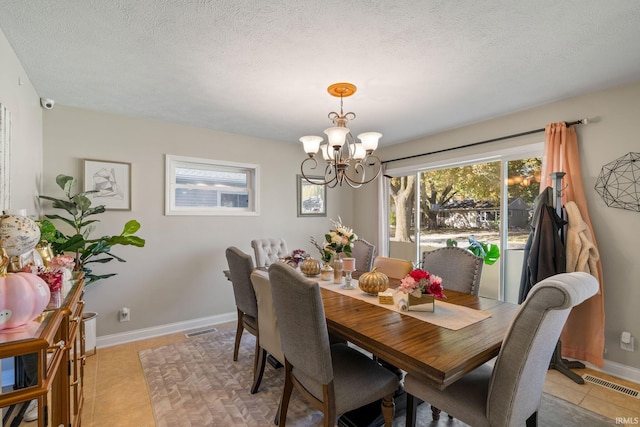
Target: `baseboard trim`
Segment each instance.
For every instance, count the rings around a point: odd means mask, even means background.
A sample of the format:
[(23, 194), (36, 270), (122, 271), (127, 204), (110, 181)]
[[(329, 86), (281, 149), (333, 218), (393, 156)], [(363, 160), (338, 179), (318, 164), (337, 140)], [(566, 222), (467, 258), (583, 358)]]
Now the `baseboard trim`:
[(113, 334), (97, 337), (96, 342), (96, 346), (98, 349), (150, 338), (156, 337), (169, 334), (182, 332), (232, 321), (237, 321), (237, 313), (233, 312), (224, 314), (163, 325), (155, 327), (139, 329), (122, 333)]
[(589, 363), (585, 363), (586, 366), (593, 369), (615, 377), (631, 381), (635, 383), (640, 384), (640, 369), (618, 363), (612, 361), (604, 360), (602, 369), (596, 366)]

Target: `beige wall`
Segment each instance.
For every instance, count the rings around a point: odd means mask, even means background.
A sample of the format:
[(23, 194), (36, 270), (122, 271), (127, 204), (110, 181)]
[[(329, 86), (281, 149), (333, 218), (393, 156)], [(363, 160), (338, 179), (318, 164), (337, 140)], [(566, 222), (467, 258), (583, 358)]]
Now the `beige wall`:
[[(126, 219), (135, 218), (142, 223), (141, 235), (147, 239), (146, 248), (118, 248), (114, 252), (128, 260), (126, 264), (106, 264), (103, 271), (120, 273), (116, 276), (87, 290), (87, 309), (100, 312), (97, 335), (101, 336), (234, 312), (232, 291), (221, 273), (226, 267), (223, 249), (232, 244), (250, 252), (249, 242), (253, 237), (284, 236), (292, 249), (299, 247), (312, 250), (307, 236), (320, 237), (328, 227), (327, 218), (297, 218), (295, 206), (295, 179), (302, 156), (299, 146), (165, 123), (98, 113), (59, 106), (43, 115), (37, 94), (4, 36), (0, 31), (0, 101), (12, 112), (13, 138), (11, 208), (28, 208), (30, 215), (35, 212), (43, 161), (42, 142), (44, 129), (44, 194), (61, 195), (53, 180), (59, 172), (81, 177), (83, 158), (131, 162), (133, 166), (133, 210), (129, 212), (107, 212), (98, 228), (99, 233), (118, 233)], [(640, 82), (552, 104), (380, 150), (382, 160), (460, 145), (544, 126), (548, 122), (590, 117), (592, 124), (578, 127), (584, 178), (591, 215), (600, 246), (605, 280), (606, 360), (640, 369), (639, 352), (625, 352), (619, 349), (619, 334), (626, 329), (640, 341), (640, 312), (634, 305), (640, 298), (640, 264), (634, 246), (640, 239), (640, 213), (606, 207), (592, 188), (602, 165), (640, 147), (635, 127), (640, 111)], [(262, 214), (258, 218), (210, 217), (165, 217), (163, 213), (164, 191), (164, 157), (166, 153), (261, 164), (262, 170)], [(329, 190), (329, 219), (339, 215), (363, 237), (375, 243), (378, 235), (375, 214), (378, 204), (376, 186), (370, 185), (354, 192), (348, 189)], [(543, 136), (539, 134), (464, 150), (455, 154), (468, 154), (539, 141)], [(131, 308), (132, 320), (127, 323), (117, 323), (117, 310), (124, 305)], [(441, 154), (422, 160), (439, 160), (451, 154)]]
[[(253, 138), (161, 122), (101, 113), (58, 105), (44, 114), (44, 194), (61, 197), (62, 193), (55, 183), (55, 176), (62, 173), (82, 179), (83, 158), (128, 162), (132, 165), (132, 211), (106, 211), (96, 230), (97, 235), (119, 233), (127, 219), (137, 219), (142, 225), (139, 233), (147, 242), (144, 248), (117, 247), (112, 251), (128, 261), (124, 264), (113, 262), (96, 267), (95, 271), (119, 273), (114, 277), (89, 286), (86, 293), (87, 311), (98, 311), (97, 337), (236, 312), (231, 286), (222, 273), (227, 267), (224, 251), (230, 245), (252, 254), (251, 239), (278, 236), (284, 237), (290, 250), (301, 248), (315, 254), (315, 249), (309, 242), (310, 235), (320, 239), (330, 226), (328, 219), (340, 216), (350, 225), (353, 215), (348, 189), (328, 189), (328, 218), (298, 218), (296, 207), (296, 176), (305, 154), (298, 145)], [(165, 183), (164, 178), (165, 154), (260, 164), (261, 216), (164, 216)], [(117, 311), (125, 306), (131, 309), (131, 322), (117, 322)]]
[(35, 215), (37, 211), (36, 204), (36, 196), (39, 192), (39, 183), (42, 170), (42, 112), (39, 102), (39, 97), (16, 56), (1, 30), (0, 31), (0, 102), (11, 113), (12, 133), (11, 155), (12, 161), (10, 190), (11, 195), (10, 208), (15, 209), (26, 208), (29, 215)]
[[(640, 213), (632, 211), (607, 207), (593, 188), (603, 165), (630, 152), (640, 152), (637, 124), (640, 113), (640, 82), (564, 101), (558, 102), (500, 118), (472, 125), (429, 137), (382, 149), (379, 154), (385, 160), (457, 146), (543, 127), (549, 122), (577, 120), (588, 116), (591, 124), (577, 127), (582, 163), (583, 178), (591, 217), (600, 248), (604, 276), (606, 327), (606, 360), (639, 369), (640, 313), (636, 305), (640, 298), (640, 258), (635, 246), (640, 240)], [(390, 163), (394, 167), (443, 159), (448, 156), (480, 153), (484, 150), (497, 150), (512, 146), (542, 141), (545, 136), (541, 133), (463, 150), (406, 161)], [(355, 201), (358, 206), (374, 205), (377, 199), (374, 188), (367, 188), (356, 192)], [(631, 332), (636, 341), (636, 352), (627, 352), (620, 349), (620, 333), (625, 330)], [(376, 234), (375, 225), (370, 222), (358, 223), (361, 233)]]

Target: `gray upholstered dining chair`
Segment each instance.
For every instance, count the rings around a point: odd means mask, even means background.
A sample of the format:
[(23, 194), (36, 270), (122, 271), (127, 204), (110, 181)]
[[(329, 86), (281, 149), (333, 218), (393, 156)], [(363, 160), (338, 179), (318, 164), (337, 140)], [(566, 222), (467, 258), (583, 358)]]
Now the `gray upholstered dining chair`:
[(283, 238), (266, 238), (264, 239), (256, 239), (251, 241), (251, 245), (254, 250), (255, 255), (256, 267), (267, 267), (278, 260), (280, 258), (285, 258), (288, 254), (287, 244)]
[(264, 371), (268, 353), (284, 366), (284, 354), (282, 350), (280, 333), (271, 290), (271, 286), (268, 273), (264, 271), (254, 270), (251, 274), (251, 280), (257, 300), (258, 312), (258, 340), (260, 348), (258, 357), (257, 366), (258, 371), (256, 385), (256, 391), (261, 383)]
[(244, 328), (256, 337), (256, 342), (254, 358), (254, 378), (250, 393), (256, 393), (259, 383), (258, 373), (259, 343), (258, 310), (257, 299), (251, 281), (250, 276), (254, 268), (253, 261), (250, 255), (247, 254), (235, 247), (228, 247), (225, 253), (227, 259), (237, 310), (238, 319), (234, 347), (233, 360), (237, 362), (238, 358), (239, 347)]
[(407, 394), (407, 426), (414, 426), (416, 419), (415, 397), (435, 405), (461, 421), (476, 426), (537, 426), (537, 415), (540, 405), (545, 378), (554, 349), (571, 309), (596, 293), (599, 287), (597, 279), (587, 273), (575, 272), (552, 276), (535, 285), (515, 316), (505, 336), (501, 349), (493, 367), (488, 364), (484, 364), (441, 391), (411, 375), (405, 377), (404, 387)]
[(443, 278), (443, 288), (471, 294), (478, 295), (484, 260), (465, 249), (457, 247), (444, 247), (429, 251), (423, 252), (422, 261), (422, 267), (431, 273)]
[(352, 248), (352, 257), (355, 258), (355, 266), (356, 272), (362, 273), (371, 271), (376, 251), (376, 246), (363, 239), (359, 238), (353, 241)]
[[(471, 294), (478, 295), (479, 291), (481, 276), (484, 260), (465, 249), (457, 247), (443, 247), (433, 250), (423, 252), (422, 261), (422, 267), (431, 273), (441, 277), (443, 280), (443, 288)], [(440, 416), (440, 409), (433, 405), (432, 406), (433, 421), (438, 420)]]
[(382, 399), (382, 412), (386, 426), (391, 426), (394, 413), (393, 393), (399, 388), (399, 380), (394, 374), (379, 365), (359, 351), (343, 343), (330, 344), (322, 299), (318, 283), (305, 278), (290, 267), (282, 263), (274, 263), (269, 268), (269, 274), (285, 359), (285, 380), (280, 408), (279, 427), (285, 427), (288, 405), (294, 387), (317, 409), (324, 413), (324, 427), (335, 426), (338, 415)]

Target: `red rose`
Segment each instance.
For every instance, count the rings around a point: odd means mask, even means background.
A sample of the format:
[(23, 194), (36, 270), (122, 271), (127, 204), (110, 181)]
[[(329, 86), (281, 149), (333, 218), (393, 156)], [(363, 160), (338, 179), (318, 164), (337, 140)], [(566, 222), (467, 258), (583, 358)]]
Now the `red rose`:
[(408, 274), (417, 282), (418, 282), (422, 279), (428, 279), (429, 277), (429, 273), (421, 269), (414, 269)]

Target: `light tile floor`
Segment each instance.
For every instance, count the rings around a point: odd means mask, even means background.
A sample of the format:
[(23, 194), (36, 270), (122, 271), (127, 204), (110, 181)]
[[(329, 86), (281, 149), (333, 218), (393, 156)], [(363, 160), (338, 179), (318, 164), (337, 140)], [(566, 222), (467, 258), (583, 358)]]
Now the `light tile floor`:
[[(138, 354), (140, 350), (162, 346), (177, 342), (188, 340), (184, 333), (178, 333), (101, 349), (86, 359), (84, 391), (85, 400), (82, 421), (83, 427), (103, 427), (107, 426), (132, 427), (155, 427), (151, 404)], [(625, 419), (632, 424), (640, 418), (640, 399), (633, 398), (601, 386), (589, 383), (579, 385), (557, 371), (551, 369), (547, 376), (544, 391), (612, 419), (612, 425), (623, 425), (620, 419), (616, 424), (616, 418)], [(586, 368), (577, 373), (587, 373), (638, 390), (640, 385), (606, 375)], [(235, 330), (235, 321), (215, 326), (219, 331)]]

